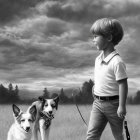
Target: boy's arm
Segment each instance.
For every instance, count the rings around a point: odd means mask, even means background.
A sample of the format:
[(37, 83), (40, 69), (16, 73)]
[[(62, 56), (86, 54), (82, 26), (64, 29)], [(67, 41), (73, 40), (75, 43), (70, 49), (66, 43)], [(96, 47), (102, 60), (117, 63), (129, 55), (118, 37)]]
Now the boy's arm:
[(127, 79), (123, 79), (123, 80), (118, 81), (119, 87), (119, 106), (117, 112), (117, 113), (120, 118), (124, 118), (126, 114), (126, 100), (128, 92), (128, 88)]

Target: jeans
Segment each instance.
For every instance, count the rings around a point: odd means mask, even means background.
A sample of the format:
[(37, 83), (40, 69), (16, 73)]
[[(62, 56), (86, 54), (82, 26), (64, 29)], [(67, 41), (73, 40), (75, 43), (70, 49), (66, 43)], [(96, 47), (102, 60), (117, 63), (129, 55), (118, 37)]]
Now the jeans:
[(90, 116), (89, 124), (88, 127), (87, 136), (86, 140), (100, 140), (101, 135), (107, 123), (109, 122), (113, 135), (115, 139), (116, 140), (124, 140), (123, 135), (123, 119), (119, 118), (117, 114), (117, 111), (119, 103), (119, 99), (115, 100), (108, 101), (104, 101), (96, 99), (95, 99), (93, 103), (92, 110)]

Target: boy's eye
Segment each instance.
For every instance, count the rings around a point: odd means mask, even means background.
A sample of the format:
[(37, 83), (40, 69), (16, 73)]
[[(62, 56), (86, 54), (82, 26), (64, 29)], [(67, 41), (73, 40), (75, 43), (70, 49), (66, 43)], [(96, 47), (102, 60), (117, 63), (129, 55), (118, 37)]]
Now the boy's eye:
[(93, 38), (96, 38), (97, 36), (98, 35), (93, 35)]

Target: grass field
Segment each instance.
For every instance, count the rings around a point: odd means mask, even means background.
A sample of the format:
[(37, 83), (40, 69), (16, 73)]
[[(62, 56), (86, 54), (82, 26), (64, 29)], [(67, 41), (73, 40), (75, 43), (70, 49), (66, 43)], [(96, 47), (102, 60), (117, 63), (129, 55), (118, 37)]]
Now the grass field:
[[(54, 120), (53, 121), (50, 136), (50, 140), (85, 140), (86, 136), (86, 131), (87, 129), (85, 125), (79, 115), (75, 105), (59, 105), (59, 107)], [(137, 140), (139, 139), (140, 129), (140, 106), (127, 106), (127, 117), (128, 125), (132, 140)], [(0, 105), (0, 140), (6, 140), (8, 130), (13, 121), (12, 110), (11, 105)], [(91, 105), (80, 105), (79, 107), (83, 116), (86, 121), (87, 123), (89, 118), (91, 107)], [(102, 138), (101, 140), (113, 140), (113, 137), (109, 126), (108, 125), (103, 133)], [(24, 105), (19, 105), (23, 110), (23, 111), (27, 109), (28, 106)]]

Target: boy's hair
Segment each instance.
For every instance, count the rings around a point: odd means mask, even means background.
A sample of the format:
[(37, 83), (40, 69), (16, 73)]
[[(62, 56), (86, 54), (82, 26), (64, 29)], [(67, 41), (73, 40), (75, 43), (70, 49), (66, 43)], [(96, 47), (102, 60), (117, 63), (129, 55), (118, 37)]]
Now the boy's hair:
[(123, 34), (123, 29), (121, 25), (118, 20), (110, 18), (103, 18), (101, 19), (97, 19), (99, 20), (95, 21), (90, 30), (93, 34), (101, 35), (105, 37), (107, 37), (111, 35), (112, 37), (112, 38), (111, 42), (115, 45), (116, 45), (122, 40), (123, 36), (124, 32)]

